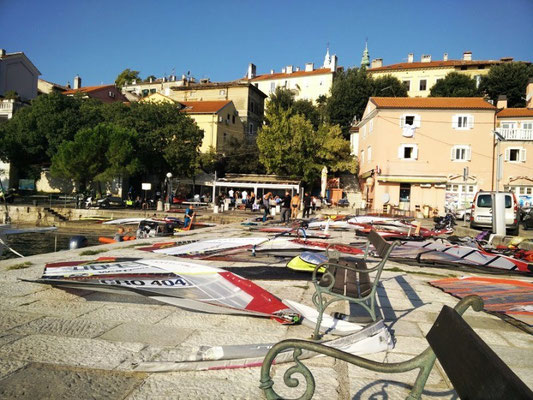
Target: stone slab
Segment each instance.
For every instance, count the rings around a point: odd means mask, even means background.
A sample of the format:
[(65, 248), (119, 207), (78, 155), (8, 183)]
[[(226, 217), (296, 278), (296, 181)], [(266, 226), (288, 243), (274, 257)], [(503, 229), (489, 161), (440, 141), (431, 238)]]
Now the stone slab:
[(66, 337), (93, 338), (101, 335), (110, 330), (119, 324), (118, 322), (106, 321), (98, 321), (86, 319), (72, 319), (49, 317), (43, 317), (43, 318), (29, 322), (12, 329), (10, 332), (21, 334), (39, 334)]
[(32, 363), (11, 374), (0, 381), (0, 398), (9, 399), (63, 399), (67, 400), (76, 399), (123, 399), (125, 394), (136, 388), (145, 378), (145, 374), (110, 371), (104, 372), (97, 370), (64, 367), (44, 364)]
[(152, 323), (155, 324), (172, 313), (171, 308), (166, 308), (163, 306), (155, 306), (123, 304), (107, 304), (103, 302), (89, 302), (95, 309), (86, 313), (83, 317), (91, 319), (126, 322)]
[(99, 338), (107, 341), (124, 342), (137, 342), (159, 346), (176, 346), (191, 336), (194, 330), (190, 329), (179, 328), (162, 325), (152, 325), (133, 323), (125, 323), (119, 325), (103, 334)]
[(62, 337), (59, 341), (57, 337), (42, 335), (30, 335), (0, 347), (0, 359), (7, 360), (15, 360), (31, 362), (37, 362), (105, 369), (113, 369), (134, 352), (141, 350), (146, 345), (138, 343), (123, 343), (117, 344), (101, 340)]
[(40, 315), (36, 314), (19, 312), (17, 311), (11, 311), (2, 311), (0, 314), (0, 332), (4, 332), (8, 331), (13, 328), (26, 323), (33, 320), (40, 318)]

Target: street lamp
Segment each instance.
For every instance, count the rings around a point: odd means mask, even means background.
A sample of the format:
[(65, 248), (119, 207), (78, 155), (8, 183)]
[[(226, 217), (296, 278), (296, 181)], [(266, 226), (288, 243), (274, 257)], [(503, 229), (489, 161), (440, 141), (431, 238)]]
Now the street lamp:
[(172, 182), (171, 180), (172, 176), (173, 176), (171, 172), (168, 172), (166, 175), (168, 181), (168, 185), (169, 185), (167, 188), (168, 192), (168, 195), (169, 209), (173, 202), (172, 186)]

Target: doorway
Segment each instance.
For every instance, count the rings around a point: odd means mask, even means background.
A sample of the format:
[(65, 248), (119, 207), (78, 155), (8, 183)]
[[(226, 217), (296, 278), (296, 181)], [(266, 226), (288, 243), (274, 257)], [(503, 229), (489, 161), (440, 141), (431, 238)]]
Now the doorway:
[(400, 184), (399, 199), (399, 205), (401, 210), (410, 210), (411, 183), (402, 183)]

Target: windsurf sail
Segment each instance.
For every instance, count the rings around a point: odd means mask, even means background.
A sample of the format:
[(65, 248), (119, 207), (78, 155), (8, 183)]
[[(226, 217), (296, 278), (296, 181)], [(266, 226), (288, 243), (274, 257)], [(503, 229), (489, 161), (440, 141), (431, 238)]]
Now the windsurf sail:
[[(182, 359), (170, 361), (166, 360), (142, 362), (134, 365), (135, 371), (155, 372), (212, 370), (257, 367), (262, 365), (264, 357), (274, 344), (235, 345), (221, 346), (202, 346), (194, 349), (188, 354), (184, 354)], [(338, 349), (356, 355), (362, 355), (380, 352), (392, 349), (395, 345), (385, 324), (380, 320), (358, 331), (342, 337), (322, 342), (326, 346)], [(276, 358), (274, 364), (290, 362), (294, 360), (293, 352), (289, 350), (279, 354)], [(307, 359), (318, 355), (310, 351), (304, 350), (298, 360)]]
[(299, 322), (300, 314), (287, 306), (278, 298), (254, 283), (228, 271), (202, 264), (185, 261), (158, 259), (101, 259), (92, 261), (80, 261), (46, 264), (42, 278), (32, 282), (49, 284), (55, 286), (115, 293), (144, 295), (153, 299), (189, 310), (210, 313), (239, 314), (273, 318), (284, 325)]

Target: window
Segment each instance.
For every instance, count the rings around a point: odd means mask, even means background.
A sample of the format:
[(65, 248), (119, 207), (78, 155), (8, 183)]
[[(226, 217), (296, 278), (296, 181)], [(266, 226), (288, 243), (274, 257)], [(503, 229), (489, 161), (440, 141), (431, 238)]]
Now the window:
[(452, 116), (452, 128), (459, 130), (465, 130), (472, 129), (474, 125), (474, 119), (473, 115), (467, 114), (457, 114)]
[(152, 94), (156, 93), (156, 89), (150, 89), (150, 93)]
[(271, 93), (275, 92), (276, 87), (276, 83), (275, 82), (271, 82), (270, 87), (270, 91)]
[(235, 124), (236, 120), (235, 115), (233, 115), (232, 118), (232, 123)]
[(219, 95), (224, 96), (226, 95), (226, 90), (224, 89), (220, 90), (219, 91)]
[(364, 163), (364, 154), (365, 154), (364, 150), (361, 150), (360, 163)]
[(409, 90), (410, 92), (410, 80), (405, 80), (404, 79), (403, 84), (408, 92)]
[(256, 107), (254, 107), (254, 103), (252, 100), (250, 103), (250, 108), (251, 112), (254, 112), (254, 108)]
[(418, 157), (418, 148), (416, 144), (402, 144), (398, 149), (398, 157), (399, 159), (410, 160), (416, 160)]
[(471, 157), (471, 151), (470, 146), (464, 145), (457, 145), (452, 147), (451, 152), (451, 159), (454, 161), (470, 161)]
[(115, 93), (111, 91), (108, 92), (109, 97), (114, 98), (115, 98)]
[(425, 78), (424, 80), (420, 80), (419, 89), (421, 91), (425, 91), (427, 86), (427, 81)]
[(254, 85), (257, 89), (259, 85), (258, 84), (258, 83), (255, 83)]
[(515, 129), (516, 125), (516, 123), (514, 122), (502, 122), (501, 124), (501, 128), (504, 129)]
[(367, 149), (367, 160), (370, 162), (372, 159), (372, 150), (371, 146), (368, 146)]
[(525, 130), (532, 130), (533, 128), (533, 122), (522, 122), (522, 128)]
[(249, 133), (250, 135), (254, 134), (254, 125), (253, 123), (249, 123)]
[(404, 114), (400, 119), (400, 127), (403, 128), (407, 125), (409, 125), (413, 127), (419, 128), (421, 124), (421, 120), (420, 115), (416, 114)]
[(521, 147), (515, 147), (511, 148), (507, 148), (505, 152), (505, 161), (510, 162), (525, 162), (526, 160), (526, 149), (525, 149)]
[(369, 121), (369, 133), (373, 131), (373, 119)]
[(362, 134), (363, 138), (366, 138), (366, 126), (367, 125), (363, 126), (362, 130)]
[(463, 70), (467, 70), (467, 66), (461, 66), (461, 68), (459, 69)]
[(485, 65), (480, 65), (479, 64), (478, 69), (485, 69)]
[(223, 142), (225, 143), (226, 142), (227, 134), (225, 131), (223, 134)]

